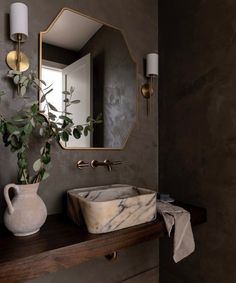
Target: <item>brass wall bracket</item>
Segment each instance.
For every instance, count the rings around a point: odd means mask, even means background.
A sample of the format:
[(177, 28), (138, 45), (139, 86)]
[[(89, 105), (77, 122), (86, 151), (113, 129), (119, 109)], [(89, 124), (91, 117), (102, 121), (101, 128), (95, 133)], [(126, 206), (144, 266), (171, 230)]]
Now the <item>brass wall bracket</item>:
[(145, 83), (146, 84), (142, 85), (141, 90), (141, 92), (144, 98), (149, 99), (150, 99), (150, 98), (153, 94), (154, 90), (152, 89), (154, 88), (149, 85), (151, 84)]
[(6, 62), (10, 69), (11, 68), (13, 70), (22, 72), (26, 71), (29, 67), (29, 60), (27, 56), (22, 52), (21, 52), (22, 34), (17, 34), (17, 50), (15, 51), (11, 51), (7, 54), (6, 58)]
[[(22, 52), (20, 52), (18, 56), (17, 52), (18, 51), (12, 51), (8, 53), (6, 58), (6, 62), (10, 69), (11, 68), (13, 70), (22, 72), (26, 71), (29, 67), (29, 61), (27, 56)], [(19, 58), (19, 62), (17, 59), (17, 56)], [(18, 61), (18, 63), (16, 62)]]

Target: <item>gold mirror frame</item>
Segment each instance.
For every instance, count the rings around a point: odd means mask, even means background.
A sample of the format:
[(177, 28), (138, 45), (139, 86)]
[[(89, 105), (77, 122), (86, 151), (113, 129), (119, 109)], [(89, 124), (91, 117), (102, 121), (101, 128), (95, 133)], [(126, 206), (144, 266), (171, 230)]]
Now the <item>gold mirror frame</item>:
[[(66, 8), (66, 7), (61, 9), (61, 10), (54, 19), (51, 23), (46, 30), (39, 33), (39, 67), (38, 72), (40, 80), (42, 77), (42, 43), (43, 35), (50, 31), (58, 19), (64, 11), (68, 11), (73, 12), (79, 15), (95, 21), (112, 28), (117, 30), (120, 31), (123, 37), (127, 47), (130, 56), (135, 66), (136, 72), (135, 70), (136, 78), (136, 108), (135, 119), (132, 126), (131, 126), (126, 138), (124, 142), (122, 147), (117, 148), (97, 147), (74, 147), (66, 148), (60, 141), (59, 144), (64, 150), (92, 150), (104, 151), (108, 150), (113, 151), (119, 151), (124, 149), (133, 130), (137, 124), (138, 118), (138, 70), (137, 63), (134, 59), (123, 31), (121, 29), (89, 16), (79, 12), (79, 11), (70, 8)], [(40, 99), (40, 91), (38, 94), (38, 102)], [(42, 114), (46, 119), (47, 119), (46, 115)]]

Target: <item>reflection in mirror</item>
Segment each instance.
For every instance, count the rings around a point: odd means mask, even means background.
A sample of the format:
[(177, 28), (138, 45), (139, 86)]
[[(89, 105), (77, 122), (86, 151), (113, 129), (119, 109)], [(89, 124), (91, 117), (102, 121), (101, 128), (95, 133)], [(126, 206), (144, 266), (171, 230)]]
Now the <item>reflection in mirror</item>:
[[(65, 111), (73, 114), (72, 118), (75, 124), (85, 124), (88, 116), (95, 118), (101, 113), (103, 122), (100, 124), (94, 124), (94, 131), (89, 131), (87, 136), (83, 135), (78, 139), (70, 137), (69, 141), (65, 143), (61, 142), (64, 148), (122, 148), (127, 140), (136, 119), (136, 94), (137, 90), (136, 79), (136, 66), (130, 55), (127, 45), (121, 32), (116, 29), (89, 18), (71, 10), (63, 9), (55, 20), (50, 26), (47, 31), (40, 33), (41, 62), (40, 67), (41, 79), (45, 81), (48, 85), (53, 84), (53, 90), (48, 96), (48, 100), (60, 111)], [(68, 103), (69, 98), (67, 94), (73, 87), (73, 100), (80, 103)], [(41, 109), (45, 106), (41, 103)]]

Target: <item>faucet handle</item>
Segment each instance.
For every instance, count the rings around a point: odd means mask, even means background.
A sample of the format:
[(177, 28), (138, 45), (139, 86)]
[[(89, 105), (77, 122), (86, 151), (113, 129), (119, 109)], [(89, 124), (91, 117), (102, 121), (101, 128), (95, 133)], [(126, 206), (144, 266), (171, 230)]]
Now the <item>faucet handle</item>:
[(122, 161), (116, 161), (104, 160), (104, 163), (111, 166), (116, 165), (122, 164)]

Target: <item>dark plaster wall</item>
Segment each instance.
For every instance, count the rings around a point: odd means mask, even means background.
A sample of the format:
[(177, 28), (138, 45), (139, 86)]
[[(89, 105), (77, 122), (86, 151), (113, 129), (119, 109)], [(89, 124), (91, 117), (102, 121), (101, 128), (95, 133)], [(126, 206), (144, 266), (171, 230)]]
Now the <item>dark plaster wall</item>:
[[(71, 188), (116, 183), (125, 183), (157, 189), (157, 101), (153, 99), (153, 110), (150, 116), (146, 117), (144, 99), (138, 94), (138, 111), (137, 122), (124, 149), (120, 151), (62, 150), (58, 144), (54, 146), (52, 153), (53, 166), (51, 170), (51, 177), (41, 184), (39, 193), (47, 205), (49, 215), (62, 210), (62, 197), (66, 190)], [(81, 12), (109, 23), (122, 29), (126, 38), (134, 58), (137, 62), (138, 68), (138, 86), (144, 82), (143, 73), (143, 58), (149, 51), (157, 51), (157, 0), (132, 0), (128, 1), (122, 0), (82, 0), (78, 1), (72, 0), (48, 0), (35, 1), (23, 0), (29, 6), (29, 21), (30, 25), (29, 38), (23, 46), (25, 53), (30, 57), (31, 69), (38, 69), (38, 35), (40, 31), (45, 30), (61, 8), (66, 7), (77, 9)], [(54, 275), (40, 279), (36, 282), (83, 282), (87, 283), (94, 282), (121, 282), (126, 278), (158, 266), (158, 249), (157, 240), (124, 251), (116, 262), (109, 263), (101, 258), (94, 262), (88, 263), (60, 275)], [(20, 103), (18, 99), (12, 100), (13, 93), (10, 83), (4, 78), (8, 68), (5, 63), (5, 57), (8, 51), (12, 49), (13, 43), (9, 40), (8, 29), (8, 16), (10, 0), (0, 1), (0, 87), (8, 93), (0, 109), (6, 116), (20, 108)], [(16, 157), (0, 144), (0, 185), (1, 191), (6, 184), (16, 181)], [(113, 171), (109, 173), (105, 168), (90, 169), (79, 171), (76, 167), (76, 162), (80, 159), (87, 161), (94, 159), (102, 160), (106, 159), (127, 161), (123, 165), (114, 167)], [(1, 193), (0, 207), (2, 215), (5, 204)], [(155, 280), (158, 282), (158, 273)]]
[(236, 2), (231, 0), (182, 0), (178, 1), (164, 0), (159, 0), (159, 50), (160, 56), (159, 123), (160, 149), (159, 153), (160, 175), (160, 190), (171, 193), (174, 197), (206, 207), (208, 212), (208, 223), (195, 228), (196, 250), (194, 254), (178, 264), (174, 264), (171, 258), (171, 246), (169, 241), (165, 240), (161, 241), (160, 269), (160, 282), (190, 283), (231, 283), (236, 282), (235, 262), (236, 250), (236, 228), (235, 224), (236, 214), (235, 206), (236, 200), (236, 109), (236, 22)]
[(54, 62), (60, 63), (63, 64), (68, 65), (72, 63), (78, 59), (78, 55), (76, 51), (71, 50), (63, 48), (53, 45), (45, 43), (42, 43), (42, 59), (48, 60)]

